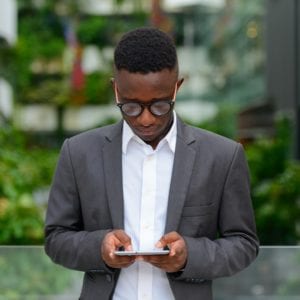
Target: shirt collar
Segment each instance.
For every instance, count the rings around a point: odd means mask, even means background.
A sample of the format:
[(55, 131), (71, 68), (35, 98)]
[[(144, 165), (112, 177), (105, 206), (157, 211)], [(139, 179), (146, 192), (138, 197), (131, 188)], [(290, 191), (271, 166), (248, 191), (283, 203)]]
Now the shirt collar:
[[(122, 151), (125, 155), (126, 154), (128, 146), (129, 143), (134, 140), (138, 143), (142, 145), (143, 145), (147, 144), (135, 134), (125, 120), (123, 120), (122, 144)], [(177, 129), (177, 117), (175, 111), (173, 111), (173, 122), (172, 126), (167, 134), (159, 143), (156, 149), (160, 149), (165, 143), (168, 143), (169, 147), (174, 154), (175, 152), (176, 143)]]

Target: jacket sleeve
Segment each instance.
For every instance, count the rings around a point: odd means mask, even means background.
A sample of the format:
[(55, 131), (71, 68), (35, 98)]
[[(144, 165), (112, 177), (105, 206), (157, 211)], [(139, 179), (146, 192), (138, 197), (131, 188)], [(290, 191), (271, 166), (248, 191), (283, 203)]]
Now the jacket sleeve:
[(107, 268), (101, 257), (100, 250), (102, 240), (109, 230), (105, 230), (87, 231), (83, 230), (83, 222), (81, 214), (80, 198), (77, 188), (77, 184), (70, 156), (69, 143), (67, 139), (63, 144), (53, 180), (50, 192), (46, 216), (45, 233), (45, 250), (47, 254), (54, 262), (75, 270), (83, 271), (110, 272), (111, 270)]

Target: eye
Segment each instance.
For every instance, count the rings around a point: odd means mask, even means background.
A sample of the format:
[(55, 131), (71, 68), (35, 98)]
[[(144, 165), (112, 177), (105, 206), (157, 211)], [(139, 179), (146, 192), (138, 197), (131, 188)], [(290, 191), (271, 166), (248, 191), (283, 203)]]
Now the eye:
[(151, 105), (151, 109), (152, 113), (158, 115), (162, 115), (166, 114), (170, 111), (171, 107), (171, 103), (168, 101), (160, 101), (156, 102)]
[(124, 113), (130, 116), (135, 116), (139, 114), (141, 112), (142, 108), (138, 103), (124, 103), (121, 108), (123, 112)]

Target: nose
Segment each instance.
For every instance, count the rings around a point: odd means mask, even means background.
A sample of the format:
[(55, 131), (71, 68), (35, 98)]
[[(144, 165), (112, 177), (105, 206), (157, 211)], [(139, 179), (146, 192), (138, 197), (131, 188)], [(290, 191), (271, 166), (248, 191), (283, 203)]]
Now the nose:
[(138, 117), (138, 121), (142, 126), (147, 127), (151, 126), (155, 121), (155, 116), (150, 112), (148, 107), (144, 107), (144, 109), (142, 113)]

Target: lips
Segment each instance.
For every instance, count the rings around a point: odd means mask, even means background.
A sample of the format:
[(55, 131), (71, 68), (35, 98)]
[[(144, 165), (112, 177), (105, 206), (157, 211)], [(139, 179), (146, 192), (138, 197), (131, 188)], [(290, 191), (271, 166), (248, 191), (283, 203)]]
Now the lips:
[(143, 136), (150, 136), (154, 135), (154, 132), (152, 131), (144, 130), (140, 130), (136, 133), (138, 133)]
[(136, 134), (140, 136), (146, 137), (155, 135), (155, 131), (152, 127), (152, 129), (146, 128), (139, 128), (135, 130)]

